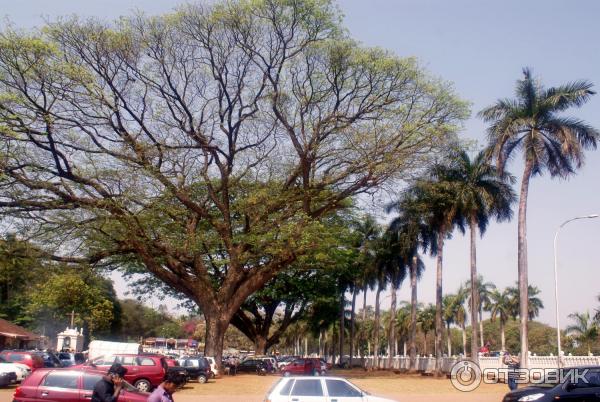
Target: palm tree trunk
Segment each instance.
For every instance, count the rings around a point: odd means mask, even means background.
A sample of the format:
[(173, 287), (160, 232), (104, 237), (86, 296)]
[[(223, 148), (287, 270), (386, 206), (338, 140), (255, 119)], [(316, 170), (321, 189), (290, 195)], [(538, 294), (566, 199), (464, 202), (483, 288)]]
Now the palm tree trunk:
[(451, 333), (450, 324), (448, 321), (447, 326), (447, 343), (448, 357), (450, 357), (452, 356), (451, 343)]
[(339, 328), (339, 345), (340, 365), (342, 364), (342, 360), (344, 355), (344, 345), (345, 323), (345, 294), (343, 290), (340, 299), (340, 305)]
[(411, 317), (409, 346), (410, 354), (410, 362), (409, 371), (416, 371), (416, 347), (417, 325), (417, 280), (418, 260), (416, 256), (413, 257), (410, 270), (411, 284)]
[(442, 359), (442, 334), (443, 330), (442, 311), (442, 279), (443, 257), (443, 250), (445, 234), (445, 230), (443, 227), (439, 229), (438, 238), (437, 265), (436, 280), (436, 303), (435, 326), (435, 354), (436, 358), (435, 371), (436, 376), (442, 376), (442, 365), (441, 367)]
[(354, 349), (355, 343), (355, 309), (357, 293), (357, 288), (356, 283), (353, 288), (352, 302), (351, 309), (351, 315), (350, 319), (351, 323), (350, 342), (350, 352), (349, 357), (350, 355), (349, 364), (350, 368), (352, 368), (353, 364)]
[(477, 334), (478, 320), (477, 316), (479, 309), (479, 291), (476, 262), (476, 247), (477, 223), (475, 214), (471, 214), (470, 221), (470, 264), (471, 286), (471, 304), (470, 308), (471, 316), (471, 358), (476, 364), (478, 361), (478, 348), (477, 344), (478, 338)]
[(389, 356), (387, 368), (390, 370), (391, 366), (392, 357), (394, 356), (394, 347), (396, 343), (395, 334), (396, 309), (397, 307), (397, 289), (396, 280), (394, 280), (392, 284), (391, 302), (390, 313), (390, 321), (388, 339), (388, 352)]
[(362, 318), (362, 322), (360, 340), (363, 346), (365, 341), (368, 341), (367, 328), (367, 319), (366, 315), (367, 309), (367, 295), (368, 285), (365, 283), (363, 290), (363, 303)]
[(377, 288), (375, 306), (375, 319), (374, 338), (373, 342), (374, 348), (374, 365), (378, 370), (379, 366), (380, 332), (380, 294), (382, 290), (382, 284), (380, 280)]
[(423, 356), (427, 356), (427, 332), (424, 332), (424, 339)]
[(532, 160), (527, 159), (521, 185), (518, 218), (518, 271), (520, 304), (519, 308), (520, 320), (520, 337), (521, 349), (520, 364), (521, 368), (528, 368), (528, 260), (527, 255), (526, 222), (527, 202), (529, 182), (533, 168)]
[(483, 318), (483, 308), (481, 300), (478, 300), (479, 304), (479, 328), (480, 342), (480, 346), (483, 347), (484, 345), (483, 322), (482, 324)]
[(503, 320), (500, 320), (501, 341), (501, 347), (502, 351), (504, 351), (506, 350), (505, 343), (505, 324)]
[(467, 346), (466, 331), (464, 323), (461, 326), (462, 335), (463, 349), (463, 353), (466, 358), (467, 355)]

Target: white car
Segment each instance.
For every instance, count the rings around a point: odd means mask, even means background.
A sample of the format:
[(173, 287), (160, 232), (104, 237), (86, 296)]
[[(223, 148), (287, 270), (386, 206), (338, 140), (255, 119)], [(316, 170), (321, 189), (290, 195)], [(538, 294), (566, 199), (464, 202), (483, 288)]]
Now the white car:
[(0, 372), (14, 372), (17, 378), (17, 382), (21, 382), (31, 373), (31, 369), (26, 365), (18, 363), (11, 363), (6, 361), (0, 357)]
[(346, 379), (337, 377), (282, 377), (272, 388), (266, 397), (265, 402), (373, 402), (395, 402), (394, 400), (373, 396), (360, 389)]

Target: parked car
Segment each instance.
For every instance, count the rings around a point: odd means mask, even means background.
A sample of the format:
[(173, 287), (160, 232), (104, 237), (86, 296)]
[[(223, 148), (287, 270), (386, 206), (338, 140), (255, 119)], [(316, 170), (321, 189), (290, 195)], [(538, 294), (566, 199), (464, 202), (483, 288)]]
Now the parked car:
[(280, 370), (285, 366), (289, 364), (293, 361), (301, 357), (299, 356), (285, 356), (280, 358), (279, 358), (277, 362), (278, 369)]
[(0, 357), (0, 372), (14, 372), (16, 375), (16, 381), (21, 382), (31, 373), (31, 369), (27, 365), (19, 363), (12, 363), (5, 360), (4, 358)]
[(326, 374), (326, 369), (323, 365), (320, 359), (316, 358), (301, 358), (293, 361), (289, 364), (281, 369), (281, 371), (284, 376), (299, 375), (312, 375), (317, 376)]
[(538, 384), (515, 390), (506, 394), (503, 399), (503, 402), (532, 401), (541, 402), (547, 402), (560, 400), (571, 401), (583, 401), (587, 402), (596, 401), (600, 401), (600, 366), (594, 366), (592, 367), (576, 367), (563, 370), (575, 369), (582, 373), (586, 370), (588, 371), (574, 382), (570, 381), (573, 377), (566, 375), (562, 383), (556, 383)]
[(86, 360), (83, 353), (60, 352), (56, 354), (58, 358), (64, 367), (68, 367), (76, 365), (83, 364)]
[(132, 384), (139, 390), (143, 392), (148, 392), (159, 385), (163, 381), (168, 369), (168, 367), (164, 357), (156, 355), (118, 354), (108, 358), (100, 357), (84, 364), (71, 367), (76, 368), (80, 368), (94, 370), (101, 370), (106, 373), (113, 363), (119, 363), (128, 369), (124, 379)]
[(184, 368), (187, 372), (187, 376), (188, 380), (196, 380), (200, 383), (206, 383), (208, 379), (212, 378), (213, 374), (208, 359), (202, 356), (188, 356), (178, 360), (179, 365)]
[(268, 356), (260, 356), (254, 358), (265, 362), (267, 366), (267, 369), (268, 373), (276, 373), (278, 370), (277, 361), (274, 357)]
[[(90, 400), (95, 385), (106, 373), (102, 371), (94, 370), (52, 369), (41, 369), (36, 371), (26, 378), (20, 386), (16, 388), (13, 397), (13, 402), (44, 402), (53, 401), (76, 402), (85, 402)], [(124, 382), (123, 388), (118, 398), (117, 402), (145, 402), (150, 394), (142, 392), (127, 382)]]
[(11, 371), (0, 371), (0, 387), (5, 387), (15, 383), (16, 381), (16, 373)]
[(247, 359), (240, 363), (237, 367), (237, 373), (254, 373), (260, 375), (267, 375), (267, 366), (265, 362), (261, 360), (257, 359)]
[(44, 362), (44, 367), (49, 368), (59, 368), (64, 367), (60, 360), (53, 352), (49, 351), (45, 351), (43, 352), (39, 352)]
[(167, 356), (165, 356), (165, 360), (167, 364), (167, 372), (169, 373), (173, 372), (178, 374), (177, 375), (181, 378), (183, 382), (181, 386), (182, 388), (188, 380), (187, 370), (179, 365), (178, 361), (174, 359)]
[(30, 351), (12, 350), (5, 350), (0, 353), (0, 357), (9, 362), (14, 363), (18, 363), (26, 365), (30, 368), (32, 372), (40, 368), (44, 368), (44, 361), (41, 355), (37, 352)]
[(304, 400), (303, 397), (312, 402), (328, 402), (336, 400), (338, 402), (395, 402), (392, 400), (374, 396), (363, 391), (347, 380), (343, 378), (333, 377), (309, 378), (303, 377), (285, 377), (279, 380), (266, 396), (265, 400), (271, 402), (287, 402), (290, 400)]

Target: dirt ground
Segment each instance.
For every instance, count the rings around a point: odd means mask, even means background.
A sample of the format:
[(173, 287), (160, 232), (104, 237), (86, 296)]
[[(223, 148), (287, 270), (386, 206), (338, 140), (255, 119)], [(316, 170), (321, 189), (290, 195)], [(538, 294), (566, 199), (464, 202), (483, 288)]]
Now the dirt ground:
[[(483, 384), (473, 392), (465, 393), (455, 390), (448, 379), (439, 379), (418, 375), (402, 375), (385, 372), (377, 372), (367, 373), (356, 370), (330, 373), (348, 378), (356, 385), (372, 394), (389, 398), (403, 402), (499, 402), (508, 390), (507, 386), (502, 384), (492, 385)], [(275, 375), (263, 377), (248, 374), (231, 377), (224, 377), (201, 384), (193, 382), (188, 384), (174, 395), (175, 402), (262, 402), (269, 389), (280, 377)], [(14, 387), (0, 389), (0, 402), (11, 402)]]

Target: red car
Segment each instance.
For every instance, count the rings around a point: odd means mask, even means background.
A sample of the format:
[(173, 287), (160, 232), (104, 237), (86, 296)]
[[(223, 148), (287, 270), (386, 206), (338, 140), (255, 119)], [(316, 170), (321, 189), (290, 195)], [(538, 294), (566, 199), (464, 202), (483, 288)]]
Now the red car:
[(21, 351), (5, 350), (0, 353), (0, 357), (1, 357), (8, 362), (14, 363), (18, 363), (27, 365), (31, 370), (33, 372), (40, 368), (44, 368), (44, 360), (42, 356), (37, 352)]
[[(88, 370), (56, 369), (39, 369), (27, 377), (15, 391), (13, 397), (13, 402), (46, 402), (50, 401), (59, 402), (86, 402), (91, 398), (94, 386), (101, 379), (105, 372)], [(123, 388), (118, 398), (118, 402), (145, 402), (150, 394), (138, 390), (129, 383), (124, 382)]]
[(98, 358), (84, 364), (72, 367), (76, 369), (78, 368), (86, 370), (99, 370), (106, 373), (113, 363), (119, 363), (128, 369), (124, 379), (132, 384), (139, 390), (143, 392), (148, 392), (159, 385), (163, 381), (168, 370), (167, 362), (163, 356), (151, 355), (119, 354), (108, 359)]
[(296, 359), (289, 364), (283, 367), (281, 370), (283, 376), (298, 375), (312, 375), (317, 376), (327, 374), (323, 368), (322, 363), (319, 358), (299, 358), (301, 359)]

